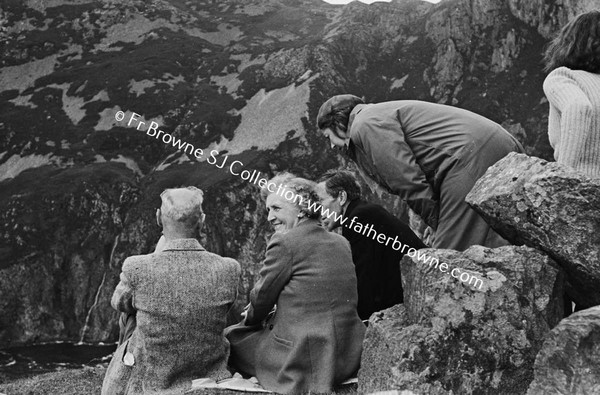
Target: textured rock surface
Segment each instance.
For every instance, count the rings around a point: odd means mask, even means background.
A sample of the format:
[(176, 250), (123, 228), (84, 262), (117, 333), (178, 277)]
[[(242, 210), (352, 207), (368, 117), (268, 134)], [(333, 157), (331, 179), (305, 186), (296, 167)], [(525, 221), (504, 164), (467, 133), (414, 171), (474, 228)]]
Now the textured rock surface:
[(563, 394), (600, 394), (600, 305), (575, 313), (561, 321), (551, 332), (544, 343), (536, 359), (534, 370), (535, 378), (528, 391), (528, 395)]
[(363, 350), (359, 375), (359, 393), (368, 393), (395, 389), (406, 390), (411, 390), (421, 393), (445, 395), (450, 393), (443, 389), (439, 382), (430, 383), (430, 376), (425, 372), (420, 372), (419, 362), (423, 364), (429, 363), (427, 348), (437, 343), (436, 337), (432, 336), (430, 328), (419, 325), (410, 325), (404, 304), (400, 304), (376, 313), (371, 316), (363, 345)]
[(596, 9), (598, 9), (598, 4), (597, 0), (561, 0), (551, 3), (546, 0), (509, 0), (508, 4), (513, 15), (524, 22), (538, 27), (538, 31), (545, 37), (550, 38), (563, 25), (578, 14)]
[[(98, 297), (105, 288), (114, 288), (121, 268), (116, 263), (117, 235), (123, 230), (128, 210), (140, 199), (133, 173), (124, 173), (121, 165), (105, 163), (64, 171), (47, 168), (35, 174), (29, 172), (21, 178), (22, 185), (8, 184), (4, 190), (12, 198), (1, 201), (6, 210), (0, 213), (0, 237), (6, 242), (0, 252), (0, 342), (41, 342), (68, 337), (82, 341), (91, 327), (96, 329), (96, 337), (110, 337), (113, 326), (95, 326), (90, 312), (111, 312), (97, 305), (108, 300)], [(144, 238), (135, 238), (132, 231), (131, 237), (142, 245)], [(41, 186), (38, 177), (42, 177), (45, 182)]]
[(600, 304), (600, 179), (591, 179), (566, 167), (522, 154), (512, 153), (488, 169), (483, 177), (479, 179), (465, 200), (476, 210), (505, 238), (516, 244), (524, 244), (541, 249), (547, 253), (564, 268), (570, 284), (569, 293), (577, 304), (583, 306), (591, 306)]
[(449, 265), (449, 270), (456, 268), (484, 280), (480, 290), (464, 283), (433, 266), (406, 256), (401, 263), (405, 296), (405, 303), (375, 314), (371, 317), (365, 340), (359, 380), (359, 393), (381, 390), (411, 390), (417, 393), (494, 394), (525, 393), (533, 377), (533, 363), (545, 335), (563, 317), (563, 274), (546, 255), (527, 247), (508, 246), (495, 249), (474, 246), (463, 252), (428, 249), (422, 251)]

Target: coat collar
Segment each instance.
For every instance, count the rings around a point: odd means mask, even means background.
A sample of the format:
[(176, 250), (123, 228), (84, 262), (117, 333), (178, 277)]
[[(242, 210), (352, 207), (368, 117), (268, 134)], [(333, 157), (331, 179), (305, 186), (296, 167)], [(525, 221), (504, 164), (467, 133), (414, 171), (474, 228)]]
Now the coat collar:
[(319, 220), (315, 219), (307, 218), (306, 220), (302, 222), (295, 226), (297, 227), (313, 225), (314, 226), (320, 226), (320, 224)]
[(355, 209), (359, 206), (363, 205), (366, 202), (361, 199), (360, 198), (358, 199), (352, 200), (348, 205), (344, 213), (345, 217), (349, 217)]
[(347, 147), (345, 152), (351, 159), (356, 160), (357, 155), (356, 148), (355, 144), (353, 140), (357, 138), (356, 135), (356, 131), (353, 132), (352, 126), (356, 116), (367, 104), (357, 104), (352, 110), (349, 116), (349, 119), (347, 127), (347, 133), (350, 133), (350, 140)]
[(178, 239), (167, 241), (163, 250), (163, 251), (174, 250), (198, 250), (202, 251), (205, 250), (200, 243), (196, 239), (192, 238), (188, 238), (184, 239)]
[(367, 104), (357, 104), (352, 110), (349, 116), (349, 119), (346, 131), (350, 131), (353, 123), (356, 116), (366, 105)]

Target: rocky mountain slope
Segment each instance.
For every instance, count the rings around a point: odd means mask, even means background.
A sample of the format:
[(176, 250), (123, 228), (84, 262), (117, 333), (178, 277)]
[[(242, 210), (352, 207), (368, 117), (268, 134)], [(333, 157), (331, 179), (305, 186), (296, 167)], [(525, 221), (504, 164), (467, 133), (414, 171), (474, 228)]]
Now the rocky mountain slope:
[[(242, 178), (241, 169), (256, 170), (266, 177), (284, 169), (312, 179), (329, 168), (346, 164), (345, 159), (329, 152), (313, 123), (320, 104), (331, 95), (346, 92), (362, 96), (369, 102), (397, 99), (419, 99), (465, 107), (501, 123), (525, 145), (527, 153), (551, 160), (552, 154), (546, 136), (547, 104), (542, 91), (541, 53), (550, 36), (572, 16), (593, 7), (596, 0), (444, 0), (436, 5), (417, 0), (395, 0), (390, 3), (330, 5), (319, 0), (165, 0), (161, 1), (5, 0), (0, 3), (0, 317), (0, 346), (54, 340), (105, 341), (116, 339), (116, 314), (109, 304), (123, 260), (130, 255), (152, 251), (160, 232), (153, 219), (163, 188), (193, 184), (205, 190), (207, 219), (206, 248), (241, 261), (245, 291), (251, 288), (270, 233), (257, 187)], [(376, 189), (369, 194), (405, 218), (404, 204)], [(203, 151), (201, 156), (174, 147), (175, 138)], [(156, 128), (174, 137), (167, 142), (148, 129), (154, 120)]]

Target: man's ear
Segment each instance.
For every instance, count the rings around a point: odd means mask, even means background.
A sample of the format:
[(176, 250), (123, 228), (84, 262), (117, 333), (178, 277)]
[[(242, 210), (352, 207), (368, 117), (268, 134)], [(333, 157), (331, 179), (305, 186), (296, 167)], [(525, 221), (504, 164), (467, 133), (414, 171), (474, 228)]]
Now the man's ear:
[(201, 243), (205, 242), (204, 241), (203, 239), (205, 235), (203, 235), (202, 230), (204, 227), (205, 215), (206, 214), (202, 213), (195, 226), (195, 231), (196, 235), (195, 236), (197, 240)]
[(163, 224), (162, 226), (161, 215), (161, 211), (159, 207), (156, 212), (156, 217), (157, 225), (162, 228)]
[(205, 221), (205, 217), (206, 217), (205, 213), (201, 213), (201, 215), (198, 221), (198, 231), (200, 232), (202, 229), (204, 225)]
[(341, 192), (340, 190), (338, 197), (340, 205), (343, 206), (347, 203), (348, 199), (347, 196), (347, 192), (343, 190)]

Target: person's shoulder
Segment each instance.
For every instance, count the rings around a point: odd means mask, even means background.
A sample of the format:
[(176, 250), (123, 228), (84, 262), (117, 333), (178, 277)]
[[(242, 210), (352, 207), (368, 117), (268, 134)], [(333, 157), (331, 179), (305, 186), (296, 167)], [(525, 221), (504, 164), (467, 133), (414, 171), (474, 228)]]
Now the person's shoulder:
[(238, 261), (232, 258), (228, 257), (224, 257), (217, 255), (220, 259), (219, 261), (223, 270), (234, 280), (237, 281), (241, 274), (241, 266)]
[(352, 211), (351, 215), (358, 217), (359, 220), (363, 220), (394, 221), (400, 221), (385, 208), (379, 204), (367, 202), (362, 202)]
[(351, 251), (351, 246), (350, 241), (343, 234), (339, 234), (336, 232), (327, 231), (326, 229), (323, 229), (323, 234), (320, 234), (318, 238), (310, 242), (311, 246), (313, 246), (317, 243), (322, 243), (322, 245), (326, 245), (329, 252), (334, 255), (344, 250)]
[(385, 119), (388, 116), (393, 115), (394, 111), (405, 101), (399, 100), (401, 101), (389, 101), (377, 103), (362, 104), (357, 106), (354, 111), (356, 111), (353, 126), (355, 125), (359, 126), (363, 124), (371, 122), (375, 120)]
[(274, 233), (274, 238), (277, 236), (279, 240), (289, 242), (299, 235), (306, 235), (318, 233), (324, 230), (317, 220), (312, 219), (308, 219), (307, 222), (303, 222), (283, 233)]
[(563, 82), (570, 80), (577, 80), (592, 73), (581, 70), (573, 70), (567, 67), (561, 66), (551, 71), (546, 77), (543, 83), (544, 87), (558, 83)]
[(225, 265), (232, 271), (238, 274), (241, 273), (241, 267), (240, 263), (236, 260), (232, 258), (228, 257), (222, 257)]
[(572, 79), (581, 84), (586, 84), (592, 81), (596, 81), (600, 80), (600, 74), (591, 72), (586, 70), (570, 69), (566, 67), (560, 67), (552, 72), (556, 71), (556, 75), (561, 76)]
[[(567, 95), (567, 97), (572, 96), (572, 91), (563, 89), (566, 86), (584, 86), (594, 78), (594, 74), (583, 70), (573, 70), (563, 66), (564, 67), (559, 67), (551, 71), (546, 77), (542, 87), (544, 92), (547, 96), (558, 97)], [(596, 77), (600, 79), (600, 75)]]
[(367, 216), (372, 215), (381, 211), (381, 210), (385, 210), (381, 205), (365, 201), (361, 199), (358, 203), (356, 207), (353, 211), (353, 213), (357, 213), (363, 216)]
[(383, 111), (386, 106), (382, 103), (371, 103), (369, 104), (363, 104), (357, 105), (353, 111), (355, 114), (351, 114), (352, 121), (352, 125), (350, 129), (350, 134), (360, 134), (364, 130), (363, 125), (371, 123), (375, 119), (380, 118)]
[[(349, 216), (351, 219), (356, 218), (354, 222), (358, 222), (366, 226), (371, 225), (379, 232), (391, 236), (396, 235), (401, 236), (404, 238), (409, 238), (421, 248), (425, 245), (422, 242), (410, 227), (409, 224), (403, 221), (379, 204), (364, 202), (356, 207)], [(361, 233), (355, 232), (359, 235)]]
[(136, 271), (142, 269), (155, 259), (155, 254), (151, 254), (139, 255), (133, 255), (126, 258), (123, 263), (122, 267), (122, 271), (125, 272)]
[(551, 80), (555, 77), (570, 77), (573, 75), (572, 70), (566, 67), (562, 66), (554, 69), (547, 75), (545, 80)]
[(330, 237), (334, 240), (339, 243), (341, 243), (350, 247), (349, 241), (343, 236), (334, 232), (327, 232)]
[(224, 267), (230, 270), (235, 271), (240, 271), (241, 267), (238, 261), (233, 258), (229, 257), (225, 257), (215, 253), (204, 250), (199, 252), (200, 259), (209, 261), (214, 264), (219, 264)]
[(305, 224), (301, 224), (284, 233), (275, 233), (268, 244), (273, 244), (277, 243), (287, 250), (291, 251), (295, 251), (299, 249), (304, 249), (313, 244), (333, 238), (341, 237), (343, 240), (342, 236), (328, 231), (324, 228), (315, 220)]

